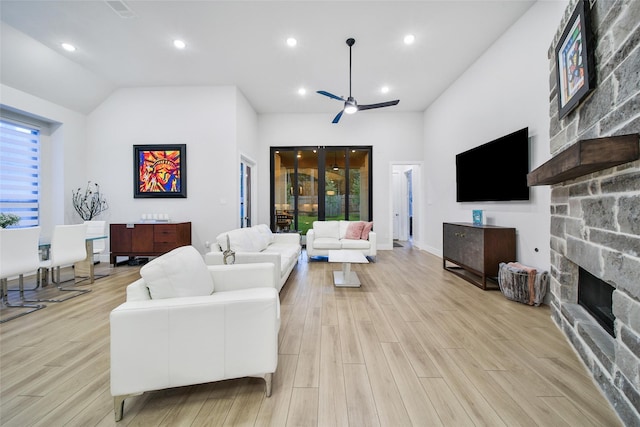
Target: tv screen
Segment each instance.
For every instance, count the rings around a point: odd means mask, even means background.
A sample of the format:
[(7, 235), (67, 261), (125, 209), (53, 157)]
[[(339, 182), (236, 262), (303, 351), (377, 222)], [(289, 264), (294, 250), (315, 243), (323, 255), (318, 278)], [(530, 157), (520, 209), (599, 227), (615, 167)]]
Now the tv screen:
[(457, 202), (513, 201), (529, 200), (529, 190), (526, 177), (529, 171), (529, 157), (528, 128), (524, 128), (510, 134), (456, 155), (456, 174)]

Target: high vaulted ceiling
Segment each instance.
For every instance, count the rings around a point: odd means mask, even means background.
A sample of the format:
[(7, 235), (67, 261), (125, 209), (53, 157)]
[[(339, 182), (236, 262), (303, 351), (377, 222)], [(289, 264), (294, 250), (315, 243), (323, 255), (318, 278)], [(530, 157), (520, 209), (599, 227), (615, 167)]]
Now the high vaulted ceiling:
[[(114, 90), (121, 87), (161, 86), (233, 85), (238, 87), (258, 113), (296, 113), (327, 112), (329, 121), (342, 107), (341, 102), (316, 94), (317, 89), (347, 97), (349, 93), (349, 51), (345, 41), (349, 36), (357, 39), (353, 49), (353, 96), (363, 105), (400, 98), (399, 105), (384, 109), (388, 111), (423, 111), (535, 2), (530, 0), (410, 1), (86, 1), (14, 1), (0, 0), (0, 17), (2, 21), (0, 79), (4, 84), (81, 112), (90, 112)], [(174, 39), (185, 40), (187, 48), (179, 51), (171, 45)], [(63, 42), (73, 43), (78, 49), (67, 53), (59, 46)], [(403, 43), (405, 34), (416, 35), (412, 46)], [(292, 49), (285, 42), (288, 37), (295, 37), (299, 43)], [(298, 95), (298, 88), (306, 88), (306, 95)], [(385, 84), (390, 91), (384, 95), (380, 90)]]

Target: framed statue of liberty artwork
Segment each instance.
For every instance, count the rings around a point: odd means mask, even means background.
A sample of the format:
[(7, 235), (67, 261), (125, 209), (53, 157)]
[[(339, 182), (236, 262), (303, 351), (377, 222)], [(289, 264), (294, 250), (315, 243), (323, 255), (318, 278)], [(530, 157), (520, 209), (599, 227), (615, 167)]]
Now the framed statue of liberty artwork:
[(186, 144), (164, 144), (162, 145), (134, 145), (134, 198), (187, 198), (186, 185)]

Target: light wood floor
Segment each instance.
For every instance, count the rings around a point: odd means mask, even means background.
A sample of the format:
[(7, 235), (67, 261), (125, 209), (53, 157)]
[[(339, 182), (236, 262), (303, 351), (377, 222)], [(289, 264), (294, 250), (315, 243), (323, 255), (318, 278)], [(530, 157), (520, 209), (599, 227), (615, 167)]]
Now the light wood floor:
[[(282, 311), (278, 368), (271, 398), (264, 397), (264, 382), (259, 379), (241, 379), (145, 393), (126, 400), (124, 418), (118, 425), (139, 426), (271, 425), (276, 426), (473, 426), (513, 426), (520, 425), (561, 426), (615, 426), (621, 423), (551, 319), (548, 307), (532, 307), (506, 300), (498, 291), (482, 291), (442, 269), (440, 258), (407, 246), (379, 253), (377, 263), (353, 266), (364, 285), (357, 289), (336, 289), (332, 284), (332, 271), (340, 266), (321, 261), (307, 262), (305, 254), (281, 293)], [(0, 424), (4, 426), (115, 426), (109, 383), (109, 312), (125, 300), (125, 286), (139, 276), (137, 268), (119, 267), (90, 286), (94, 291), (62, 303), (49, 303), (46, 309), (0, 325)]]

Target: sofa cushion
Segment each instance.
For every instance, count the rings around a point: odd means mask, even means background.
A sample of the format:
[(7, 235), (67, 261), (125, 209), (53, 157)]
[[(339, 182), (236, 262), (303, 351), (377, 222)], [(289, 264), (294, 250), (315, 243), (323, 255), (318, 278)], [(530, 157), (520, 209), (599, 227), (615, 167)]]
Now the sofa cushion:
[(361, 238), (363, 228), (365, 224), (364, 222), (360, 221), (352, 221), (354, 222), (350, 222), (347, 228), (344, 239), (348, 239), (357, 240)]
[(313, 228), (315, 235), (315, 239), (321, 238), (325, 238), (340, 239), (340, 226), (338, 221), (313, 221)]
[(370, 247), (370, 243), (368, 240), (358, 239), (352, 240), (354, 239), (342, 239), (341, 241), (342, 249), (369, 249)]
[(214, 290), (213, 280), (201, 255), (193, 246), (184, 246), (175, 249), (151, 261), (141, 268), (140, 274), (149, 290), (151, 298), (156, 299), (210, 295)]
[(341, 249), (342, 247), (341, 241), (336, 238), (331, 238), (323, 237), (321, 238), (315, 238), (313, 242), (313, 246), (317, 249), (326, 249), (324, 250), (333, 249)]
[(369, 238), (369, 234), (371, 231), (373, 226), (373, 222), (365, 222), (363, 228), (362, 233), (360, 238), (366, 240), (370, 239)]
[(352, 221), (344, 220), (339, 220), (339, 239), (344, 239), (346, 236), (347, 230), (349, 226)]

